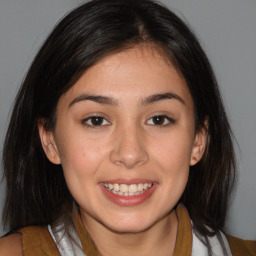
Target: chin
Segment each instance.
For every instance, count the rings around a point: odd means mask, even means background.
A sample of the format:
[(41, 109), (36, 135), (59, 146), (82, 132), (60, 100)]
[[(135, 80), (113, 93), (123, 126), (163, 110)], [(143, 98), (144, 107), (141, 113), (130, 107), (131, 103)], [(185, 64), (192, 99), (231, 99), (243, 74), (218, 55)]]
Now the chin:
[[(129, 218), (113, 218), (109, 220), (111, 221), (106, 222), (102, 222), (102, 224), (110, 230), (117, 233), (139, 233), (144, 231), (148, 229), (155, 224), (156, 221), (152, 220), (148, 220), (144, 218), (146, 217), (138, 218), (131, 218), (127, 217)], [(115, 220), (113, 223), (113, 219)]]
[(118, 233), (134, 233), (132, 234), (144, 232), (146, 230), (151, 226), (149, 225), (113, 225), (107, 228), (109, 229), (113, 232)]

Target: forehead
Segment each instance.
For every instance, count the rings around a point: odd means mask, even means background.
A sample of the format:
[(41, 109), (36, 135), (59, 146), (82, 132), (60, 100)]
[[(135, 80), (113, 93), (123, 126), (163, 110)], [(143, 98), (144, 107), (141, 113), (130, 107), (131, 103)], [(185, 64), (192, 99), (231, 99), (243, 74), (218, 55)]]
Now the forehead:
[(103, 95), (122, 98), (123, 97), (128, 98), (130, 95), (132, 99), (147, 97), (149, 94), (163, 93), (170, 91), (182, 97), (186, 103), (192, 104), (191, 96), (185, 81), (181, 74), (177, 70), (162, 49), (153, 46), (143, 45), (124, 50), (120, 52), (112, 54), (104, 58), (84, 72), (84, 73), (78, 80), (61, 98), (68, 100), (76, 96), (80, 93)]

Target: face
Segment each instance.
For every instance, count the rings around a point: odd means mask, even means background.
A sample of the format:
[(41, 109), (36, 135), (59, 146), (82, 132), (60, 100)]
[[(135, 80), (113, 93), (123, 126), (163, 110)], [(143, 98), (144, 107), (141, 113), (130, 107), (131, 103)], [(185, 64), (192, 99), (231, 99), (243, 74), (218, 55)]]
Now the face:
[(148, 229), (171, 212), (183, 193), (188, 179), (189, 167), (199, 161), (203, 153), (205, 142), (205, 136), (204, 132), (195, 133), (195, 127), (193, 109), (193, 102), (185, 81), (163, 54), (155, 48), (143, 47), (135, 47), (128, 50), (108, 56), (86, 71), (74, 85), (60, 98), (57, 108), (57, 119), (54, 131), (47, 131), (39, 124), (39, 131), (43, 147), (50, 161), (62, 165), (67, 184), (72, 195), (80, 207), (84, 220), (96, 225), (101, 225), (108, 229), (120, 232), (137, 232)]

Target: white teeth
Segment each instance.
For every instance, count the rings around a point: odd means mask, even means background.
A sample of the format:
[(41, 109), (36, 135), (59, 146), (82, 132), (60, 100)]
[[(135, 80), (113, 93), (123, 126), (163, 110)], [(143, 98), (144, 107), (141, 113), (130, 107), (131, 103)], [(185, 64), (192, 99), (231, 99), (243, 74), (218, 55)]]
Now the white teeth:
[(116, 192), (119, 191), (119, 184), (115, 184), (114, 183), (113, 188)]
[(130, 184), (131, 185), (123, 184), (116, 184), (118, 183), (113, 184), (109, 183), (104, 183), (103, 185), (110, 191), (115, 194), (122, 196), (131, 196), (138, 195), (145, 192), (146, 191), (152, 187), (153, 185), (152, 183), (148, 183)]
[(124, 184), (120, 184), (119, 188), (121, 192), (123, 192), (124, 193), (129, 191), (129, 189), (128, 185)]
[(139, 184), (138, 185), (138, 190), (139, 192), (143, 191), (143, 184), (141, 183)]
[(138, 191), (137, 185), (136, 184), (133, 184), (129, 185), (129, 191), (130, 193), (134, 193)]

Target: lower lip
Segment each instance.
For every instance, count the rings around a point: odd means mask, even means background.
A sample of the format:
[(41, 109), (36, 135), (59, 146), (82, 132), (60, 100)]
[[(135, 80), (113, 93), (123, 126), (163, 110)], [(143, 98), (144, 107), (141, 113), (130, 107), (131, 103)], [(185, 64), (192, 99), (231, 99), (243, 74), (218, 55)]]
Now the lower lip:
[(130, 196), (122, 196), (115, 194), (111, 192), (101, 184), (99, 184), (102, 191), (105, 196), (112, 202), (118, 205), (123, 206), (133, 206), (141, 204), (151, 197), (152, 193), (153, 194), (157, 187), (157, 184), (153, 184), (153, 185), (151, 188), (144, 192), (138, 195)]

